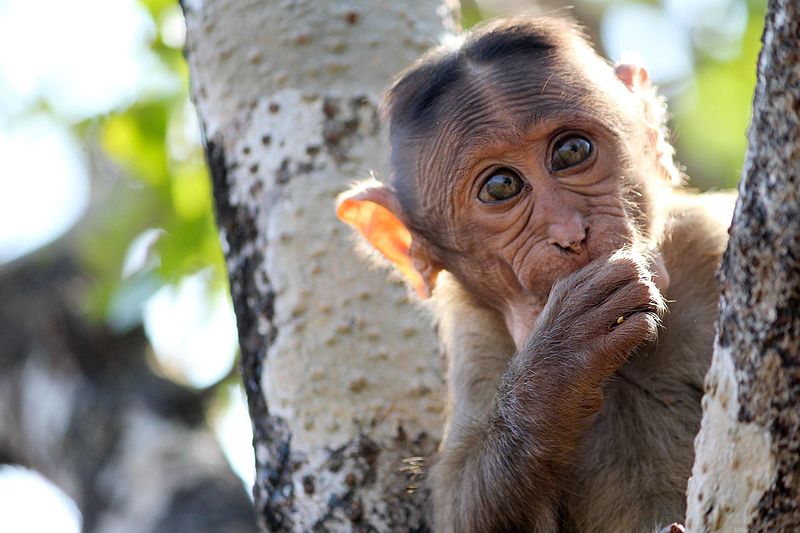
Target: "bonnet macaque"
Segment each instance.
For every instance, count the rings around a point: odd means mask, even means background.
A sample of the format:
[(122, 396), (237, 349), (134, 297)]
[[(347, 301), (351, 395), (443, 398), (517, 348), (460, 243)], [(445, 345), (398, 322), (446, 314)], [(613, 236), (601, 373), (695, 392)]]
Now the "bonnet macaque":
[(434, 49), (398, 77), (387, 93), (384, 110), (390, 131), (392, 175), (388, 183), (367, 182), (342, 195), (337, 212), (400, 270), (422, 298), (434, 295), (448, 361), (450, 408), (445, 439), (429, 475), (436, 532), (653, 532), (683, 519), (685, 490), (693, 459), (693, 438), (699, 427), (704, 375), (710, 361), (718, 294), (714, 274), (725, 243), (732, 202), (729, 197), (692, 195), (679, 191), (681, 176), (666, 138), (664, 106), (641, 66), (623, 63), (613, 68), (596, 54), (572, 22), (552, 18), (516, 18), (493, 22), (465, 35), (458, 46)]

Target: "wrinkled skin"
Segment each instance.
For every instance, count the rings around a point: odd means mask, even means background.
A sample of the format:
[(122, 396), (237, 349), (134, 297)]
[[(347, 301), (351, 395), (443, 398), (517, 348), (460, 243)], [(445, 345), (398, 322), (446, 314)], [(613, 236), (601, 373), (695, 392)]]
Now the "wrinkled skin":
[[(554, 282), (561, 277), (640, 239), (626, 209), (620, 170), (613, 162), (619, 160), (620, 142), (588, 117), (577, 118), (567, 123), (551, 121), (538, 125), (532, 134), (522, 141), (514, 139), (483, 147), (463, 166), (469, 170), (456, 176), (452, 195), (434, 199), (453, 213), (452, 228), (469, 227), (469, 232), (449, 231), (438, 246), (460, 250), (458, 255), (435, 253), (445, 269), (455, 274), (462, 283), (504, 314), (508, 326), (518, 346), (530, 332)], [(550, 147), (564, 129), (593, 141), (593, 151), (589, 159), (579, 166), (556, 173), (548, 170)], [(521, 193), (506, 201), (492, 204), (480, 202), (478, 193), (486, 177), (498, 168), (513, 168), (526, 183)], [(421, 174), (430, 179), (444, 180), (433, 172)], [(492, 131), (491, 137), (502, 138), (504, 131)], [(422, 262), (431, 259), (421, 250)], [(447, 155), (433, 154), (432, 159), (439, 159)]]
[[(401, 270), (423, 298), (433, 292), (440, 302), (441, 333), (450, 359), (448, 377), (453, 406), (443, 447), (430, 476), (436, 530), (463, 532), (516, 531), (656, 531), (683, 515), (683, 488), (692, 462), (691, 441), (699, 421), (699, 392), (710, 352), (717, 295), (712, 275), (725, 241), (724, 225), (699, 203), (672, 190), (678, 174), (662, 129), (664, 110), (641, 66), (624, 64), (613, 69), (597, 57), (571, 24), (561, 20), (524, 18), (498, 22), (474, 32), (457, 50), (434, 51), (401, 75), (389, 91), (387, 102), (392, 144), (393, 184), (366, 183), (341, 197), (338, 212)], [(666, 295), (680, 316), (667, 317)]]

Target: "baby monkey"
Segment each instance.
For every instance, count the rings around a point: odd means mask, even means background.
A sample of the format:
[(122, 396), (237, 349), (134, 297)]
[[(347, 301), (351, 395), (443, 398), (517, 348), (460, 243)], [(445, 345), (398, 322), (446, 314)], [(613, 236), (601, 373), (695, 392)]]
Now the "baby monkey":
[(685, 516), (684, 491), (693, 460), (693, 439), (699, 427), (704, 376), (710, 361), (718, 297), (714, 274), (726, 241), (733, 198), (680, 192), (681, 176), (666, 138), (665, 109), (642, 66), (627, 63), (612, 67), (595, 53), (575, 24), (564, 19), (524, 17), (495, 21), (465, 35), (457, 47), (435, 48), (399, 76), (386, 95), (384, 113), (390, 132), (392, 174), (390, 183), (367, 182), (342, 195), (337, 212), (400, 270), (421, 297), (434, 296), (448, 362), (449, 413), (445, 438), (429, 475), (436, 532), (657, 532)]

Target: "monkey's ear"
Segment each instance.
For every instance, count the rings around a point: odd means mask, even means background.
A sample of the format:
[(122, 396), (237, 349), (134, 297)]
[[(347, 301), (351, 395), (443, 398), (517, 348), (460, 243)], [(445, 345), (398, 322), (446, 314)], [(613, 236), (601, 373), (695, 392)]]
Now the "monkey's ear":
[(645, 89), (652, 87), (647, 70), (641, 65), (634, 63), (622, 63), (615, 66), (614, 71), (618, 78), (633, 92), (639, 92)]
[(391, 188), (372, 180), (341, 195), (338, 200), (337, 215), (340, 220), (352, 226), (363, 235), (372, 246), (397, 267), (411, 284), (422, 299), (430, 296), (438, 270), (434, 273), (431, 269), (431, 263), (420, 257), (420, 246), (415, 246), (412, 255), (412, 235), (402, 220), (402, 212), (395, 193)]

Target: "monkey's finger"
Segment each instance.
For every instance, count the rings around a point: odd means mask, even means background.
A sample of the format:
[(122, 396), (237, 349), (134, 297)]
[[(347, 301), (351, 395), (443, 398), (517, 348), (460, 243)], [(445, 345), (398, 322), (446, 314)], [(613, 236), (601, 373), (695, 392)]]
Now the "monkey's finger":
[(612, 255), (606, 262), (598, 261), (596, 266), (591, 271), (592, 276), (582, 284), (578, 290), (581, 294), (579, 298), (585, 300), (587, 304), (597, 304), (618, 299), (620, 293), (632, 286), (639, 285), (652, 285), (653, 290), (657, 293), (657, 289), (652, 283), (652, 274), (648, 269), (643, 256), (631, 253), (619, 253)]
[(657, 314), (652, 311), (640, 311), (626, 317), (622, 323), (615, 326), (608, 334), (606, 341), (607, 347), (614, 353), (619, 354), (622, 358), (626, 358), (634, 350), (645, 343), (654, 342), (657, 338), (660, 320)]
[(595, 307), (592, 318), (595, 322), (599, 321), (609, 329), (620, 327), (632, 315), (643, 312), (651, 312), (661, 317), (665, 310), (665, 303), (661, 294), (652, 282), (647, 280), (635, 280), (619, 288), (604, 301)]

